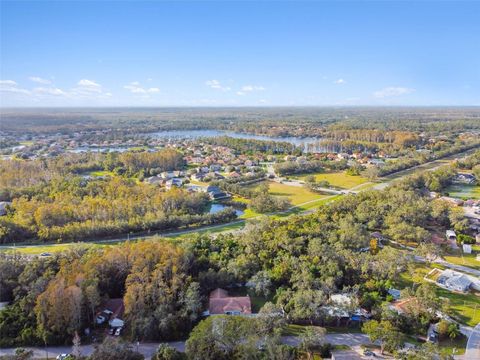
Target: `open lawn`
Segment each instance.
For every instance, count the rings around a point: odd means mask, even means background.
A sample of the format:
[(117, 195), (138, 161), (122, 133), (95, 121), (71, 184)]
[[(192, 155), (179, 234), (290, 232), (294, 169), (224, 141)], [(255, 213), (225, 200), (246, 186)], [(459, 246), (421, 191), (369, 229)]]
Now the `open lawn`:
[(91, 176), (99, 177), (102, 176), (115, 176), (115, 174), (113, 172), (109, 171), (93, 171), (88, 174)]
[(478, 185), (457, 184), (453, 184), (449, 186), (444, 190), (446, 192), (452, 197), (464, 199), (480, 199), (480, 186)]
[(479, 270), (480, 270), (480, 262), (476, 258), (477, 252), (475, 252), (471, 254), (463, 254), (460, 250), (456, 253), (443, 256), (445, 260), (453, 264), (465, 266)]
[(309, 174), (304, 174), (296, 177), (303, 180), (309, 175), (314, 175), (317, 182), (324, 181), (328, 181), (332, 186), (344, 189), (349, 189), (360, 185), (369, 181), (365, 177), (348, 175), (343, 171), (338, 171), (336, 172), (325, 172)]
[[(269, 188), (269, 192), (271, 195), (288, 198), (293, 205), (297, 205), (305, 203), (314, 200), (325, 198), (328, 195), (314, 193), (308, 190), (302, 186), (293, 186), (271, 181), (268, 182)], [(247, 186), (252, 189), (256, 189), (263, 182), (260, 182)]]

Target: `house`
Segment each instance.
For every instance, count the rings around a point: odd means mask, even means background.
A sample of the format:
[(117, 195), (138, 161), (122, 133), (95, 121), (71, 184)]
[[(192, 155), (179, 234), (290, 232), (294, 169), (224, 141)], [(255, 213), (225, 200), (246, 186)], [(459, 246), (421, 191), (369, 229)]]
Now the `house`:
[(181, 187), (183, 183), (183, 180), (179, 178), (173, 178), (166, 181), (166, 188), (169, 190), (173, 188), (174, 187)]
[(410, 311), (410, 306), (414, 306), (418, 304), (418, 300), (414, 297), (404, 299), (395, 301), (389, 305), (389, 308), (394, 311), (398, 313), (398, 314), (407, 313)]
[(228, 315), (243, 315), (252, 313), (251, 308), (251, 301), (249, 296), (237, 297), (233, 297), (229, 296), (227, 291), (223, 289), (218, 288), (211, 292), (209, 296), (209, 305), (208, 314), (211, 315), (225, 314)]
[(192, 180), (196, 181), (200, 181), (200, 182), (204, 180), (205, 176), (206, 176), (205, 173), (196, 173), (191, 176)]
[(463, 244), (463, 252), (467, 254), (471, 254), (472, 252), (472, 246), (468, 244)]
[(217, 200), (229, 197), (229, 195), (221, 190), (219, 187), (215, 186), (206, 186), (203, 191), (209, 194), (210, 198), (213, 200)]
[(455, 177), (453, 181), (457, 183), (473, 185), (476, 184), (476, 179), (474, 175), (469, 173), (458, 173)]
[(401, 294), (400, 290), (392, 288), (387, 291), (387, 292), (391, 297), (392, 295), (393, 300), (399, 300), (401, 298)]
[(11, 202), (2, 201), (1, 203), (0, 201), (0, 216), (3, 216), (7, 214), (7, 208), (10, 204), (11, 206)]
[(164, 183), (164, 179), (161, 178), (157, 176), (151, 176), (153, 177), (149, 177), (144, 180), (147, 183), (152, 185), (156, 184), (161, 185)]
[(448, 269), (440, 274), (436, 280), (437, 283), (451, 291), (456, 291), (465, 293), (469, 291), (471, 284), (472, 286), (472, 281), (469, 277), (464, 274)]
[(455, 231), (451, 230), (447, 230), (446, 232), (446, 236), (447, 240), (453, 241), (457, 241), (457, 237)]

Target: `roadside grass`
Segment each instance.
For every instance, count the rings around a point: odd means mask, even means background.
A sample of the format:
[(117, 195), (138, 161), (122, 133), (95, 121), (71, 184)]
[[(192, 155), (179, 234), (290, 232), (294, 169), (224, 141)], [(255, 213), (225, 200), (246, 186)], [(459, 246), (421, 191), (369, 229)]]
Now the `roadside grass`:
[[(307, 328), (312, 327), (312, 325), (286, 324), (282, 330), (282, 336), (298, 336), (302, 335)], [(324, 327), (327, 331), (327, 333), (361, 333), (361, 329), (358, 327), (348, 327), (342, 326), (338, 327), (326, 326)]]
[(464, 254), (460, 249), (453, 254), (445, 255), (442, 257), (447, 261), (453, 264), (465, 266), (475, 269), (480, 270), (480, 262), (476, 258), (476, 252), (471, 254)]
[[(467, 340), (468, 340), (466, 336), (460, 336), (455, 339), (454, 340), (450, 339), (443, 340), (438, 343), (439, 348), (440, 348), (442, 353), (448, 355), (462, 355), (465, 353), (466, 349)], [(453, 351), (455, 348), (455, 352)]]
[[(280, 197), (287, 198), (294, 205), (298, 205), (309, 201), (323, 198), (328, 195), (324, 195), (315, 193), (308, 190), (302, 186), (293, 186), (270, 181), (268, 182), (269, 188), (269, 194)], [(259, 187), (263, 182), (259, 182), (252, 185), (248, 186), (248, 188), (255, 189)]]
[(324, 181), (328, 181), (330, 185), (343, 189), (349, 189), (360, 185), (367, 182), (369, 180), (362, 176), (355, 176), (349, 175), (344, 171), (334, 171), (330, 172), (320, 172), (308, 174), (302, 174), (292, 177), (304, 180), (307, 176), (311, 175), (315, 176), (316, 182)]

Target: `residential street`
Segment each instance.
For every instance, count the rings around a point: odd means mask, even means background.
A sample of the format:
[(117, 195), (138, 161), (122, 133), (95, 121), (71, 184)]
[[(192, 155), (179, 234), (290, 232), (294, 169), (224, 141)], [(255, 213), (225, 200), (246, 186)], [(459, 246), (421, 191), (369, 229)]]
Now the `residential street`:
[[(330, 333), (326, 335), (326, 341), (334, 345), (347, 345), (359, 351), (362, 344), (370, 344), (370, 342), (367, 335), (360, 333)], [(54, 358), (58, 355), (64, 353), (69, 353), (73, 350), (71, 346), (59, 346), (57, 347), (29, 347), (25, 349), (34, 350), (34, 358), (47, 358), (47, 350), (48, 352), (48, 358)], [(159, 343), (140, 343), (137, 350), (144, 355), (148, 359), (153, 355), (158, 347)], [(292, 336), (282, 336), (282, 341), (286, 344), (294, 346), (298, 346), (300, 341), (298, 337)], [(167, 343), (180, 351), (185, 351), (185, 342), (181, 341), (169, 342)], [(93, 353), (94, 349), (94, 345), (81, 345), (82, 355), (89, 355)], [(9, 348), (5, 349), (0, 349), (0, 355), (11, 355), (15, 354), (15, 348)], [(135, 351), (137, 348), (136, 344), (132, 343), (132, 347)]]

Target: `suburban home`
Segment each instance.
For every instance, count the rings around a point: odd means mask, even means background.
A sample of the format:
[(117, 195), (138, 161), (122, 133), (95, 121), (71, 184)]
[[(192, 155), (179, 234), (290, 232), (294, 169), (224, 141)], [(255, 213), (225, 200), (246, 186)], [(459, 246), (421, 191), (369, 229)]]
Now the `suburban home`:
[(468, 292), (473, 282), (467, 275), (448, 269), (442, 272), (438, 277), (436, 281), (437, 283), (451, 291), (456, 291), (465, 293)]
[(392, 288), (387, 291), (387, 292), (391, 297), (392, 295), (393, 300), (398, 300), (402, 297), (401, 296), (400, 290)]
[(202, 191), (206, 193), (210, 196), (211, 200), (217, 200), (221, 199), (228, 198), (230, 195), (221, 190), (218, 186), (213, 186), (212, 185), (205, 187), (201, 188), (201, 192)]
[(152, 185), (156, 184), (161, 185), (166, 181), (160, 177), (156, 176), (151, 176), (153, 177), (149, 177), (144, 180), (147, 183)]
[(457, 237), (455, 231), (451, 230), (447, 230), (446, 232), (446, 236), (447, 240), (454, 241), (458, 240), (457, 239)]
[(209, 304), (208, 315), (217, 315), (221, 314), (232, 315), (243, 315), (252, 313), (251, 308), (251, 301), (249, 296), (237, 297), (230, 297), (227, 291), (223, 289), (218, 288), (211, 292), (209, 296)]
[(458, 173), (454, 179), (453, 181), (459, 183), (472, 185), (476, 183), (476, 179), (474, 175), (469, 173)]
[(10, 204), (11, 206), (11, 202), (2, 201), (1, 203), (0, 201), (0, 216), (3, 216), (7, 214), (7, 208)]
[(392, 302), (389, 306), (390, 309), (398, 313), (398, 314), (407, 313), (410, 311), (409, 307), (417, 305), (418, 300), (414, 297), (403, 299)]
[(205, 176), (205, 174), (203, 173), (196, 173), (191, 176), (191, 179), (195, 181), (200, 181), (200, 182), (204, 180)]
[(463, 252), (467, 254), (471, 254), (472, 252), (472, 245), (468, 244), (463, 244)]
[(169, 190), (174, 187), (181, 187), (183, 183), (183, 180), (179, 178), (174, 178), (167, 180), (165, 184), (167, 189)]

